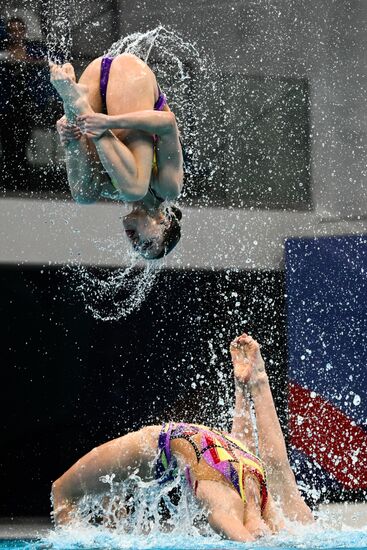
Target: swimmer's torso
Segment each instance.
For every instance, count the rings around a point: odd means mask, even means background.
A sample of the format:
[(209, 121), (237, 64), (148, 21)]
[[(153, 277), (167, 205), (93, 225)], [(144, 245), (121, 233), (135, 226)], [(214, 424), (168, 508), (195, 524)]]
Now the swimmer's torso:
[(230, 486), (238, 493), (246, 504), (246, 484), (250, 477), (257, 483), (260, 491), (261, 508), (264, 509), (267, 498), (266, 475), (264, 467), (260, 459), (251, 453), (242, 443), (219, 431), (199, 425), (182, 423), (170, 423), (163, 426), (158, 439), (158, 446), (160, 453), (157, 463), (157, 476), (167, 474), (172, 466), (172, 455), (177, 461), (180, 469), (184, 469), (189, 482), (195, 491), (195, 484), (201, 480), (217, 481)]

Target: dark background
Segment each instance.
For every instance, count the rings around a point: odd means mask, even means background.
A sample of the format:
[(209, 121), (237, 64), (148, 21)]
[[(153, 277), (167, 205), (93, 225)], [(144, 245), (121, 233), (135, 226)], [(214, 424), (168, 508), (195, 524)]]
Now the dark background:
[[(283, 274), (279, 272), (162, 271), (156, 284), (140, 310), (119, 322), (98, 322), (87, 312), (62, 269), (11, 267), (1, 268), (1, 333), (3, 338), (1, 412), (3, 429), (0, 462), (2, 497), (0, 504), (0, 514), (48, 514), (50, 485), (74, 461), (94, 446), (147, 423), (158, 423), (167, 418), (194, 420), (229, 428), (233, 393), (230, 361), (226, 351), (230, 340), (241, 330), (247, 329), (262, 342), (265, 357), (272, 360), (270, 374), (283, 424), (285, 424), (286, 365)], [(198, 382), (197, 376), (204, 376), (204, 383), (193, 388), (190, 384)], [(214, 360), (208, 344), (209, 339), (213, 342)], [(225, 373), (224, 379), (220, 381), (219, 370)], [(230, 298), (233, 291), (239, 296)]]

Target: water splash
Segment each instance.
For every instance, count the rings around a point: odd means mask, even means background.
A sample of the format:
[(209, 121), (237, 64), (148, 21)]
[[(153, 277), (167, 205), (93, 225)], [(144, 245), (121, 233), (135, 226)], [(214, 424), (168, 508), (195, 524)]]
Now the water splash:
[[(100, 478), (106, 485), (107, 491), (99, 496), (85, 497), (80, 501), (78, 512), (68, 527), (58, 528), (49, 534), (44, 542), (54, 549), (91, 548), (177, 549), (228, 549), (243, 548), (243, 544), (233, 542), (222, 539), (212, 531), (207, 522), (206, 514), (199, 505), (183, 476), (159, 486), (156, 481), (144, 482), (138, 476), (133, 474), (125, 481), (117, 482), (113, 474)], [(340, 521), (336, 523), (333, 512), (324, 511), (320, 513), (316, 524), (306, 525), (288, 521), (285, 530), (276, 535), (268, 536), (251, 543), (251, 547), (262, 548), (310, 548), (310, 537), (312, 541), (312, 548), (322, 549), (349, 548), (365, 548), (367, 543), (367, 527), (354, 529)]]
[[(194, 502), (190, 491), (184, 489), (182, 493), (176, 482), (172, 482), (168, 488), (158, 491), (153, 488), (152, 484), (143, 483), (136, 477), (124, 483), (125, 487), (118, 483), (119, 495), (113, 494), (113, 490), (94, 501), (84, 501), (83, 518), (76, 519), (69, 527), (56, 529), (41, 541), (42, 545), (33, 545), (34, 550), (45, 547), (57, 550), (86, 549), (102, 548), (117, 549), (187, 550), (232, 550), (243, 549), (246, 545), (222, 539), (209, 528), (201, 511)], [(251, 548), (301, 549), (327, 549), (358, 548), (365, 549), (367, 545), (367, 527), (355, 529), (340, 522), (337, 528), (329, 526), (332, 518), (328, 512), (317, 523), (309, 526), (288, 522), (287, 529), (276, 535), (265, 537), (251, 543)], [(139, 511), (132, 505), (131, 490), (138, 496), (139, 502), (143, 509)], [(96, 525), (100, 519), (101, 509), (105, 512), (103, 524)], [(177, 489), (181, 498), (172, 503)], [(192, 511), (188, 513), (188, 503)]]
[(85, 305), (86, 311), (90, 312), (95, 319), (103, 321), (117, 321), (121, 318), (125, 318), (133, 312), (139, 309), (154, 285), (163, 264), (155, 262), (148, 262), (141, 268), (137, 267), (138, 259), (132, 259), (130, 265), (115, 270), (107, 269), (95, 269), (81, 265), (70, 264), (64, 268), (64, 272), (76, 293), (80, 295)]
[(77, 9), (77, 5), (76, 0), (61, 0), (57, 2), (47, 2), (45, 8), (45, 16), (47, 32), (46, 39), (46, 43), (49, 60), (54, 62), (70, 60), (73, 42), (72, 37), (72, 27)]
[[(137, 541), (143, 542), (145, 548), (155, 547), (163, 534), (167, 540), (172, 547), (172, 536), (185, 538), (208, 537), (211, 533), (202, 510), (197, 503), (183, 478), (179, 476), (173, 480), (160, 486), (155, 482), (145, 482), (135, 475), (122, 482), (115, 481), (113, 474), (100, 479), (109, 487), (107, 491), (97, 497), (86, 496), (80, 502), (78, 510), (69, 526), (57, 529), (49, 534), (47, 541), (54, 548), (77, 547), (122, 548), (135, 547)], [(214, 540), (220, 539), (214, 536)], [(131, 545), (132, 539), (135, 544)]]

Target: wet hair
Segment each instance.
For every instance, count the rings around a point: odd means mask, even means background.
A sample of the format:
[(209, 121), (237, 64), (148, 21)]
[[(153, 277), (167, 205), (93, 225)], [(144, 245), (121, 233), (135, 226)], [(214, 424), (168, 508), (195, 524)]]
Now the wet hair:
[(175, 247), (178, 243), (181, 237), (181, 230), (180, 221), (182, 217), (182, 213), (180, 209), (174, 206), (172, 206), (167, 208), (165, 213), (166, 219), (170, 221), (169, 226), (165, 230), (163, 234), (162, 249), (160, 253), (156, 257), (150, 258), (155, 260), (160, 259), (170, 253)]

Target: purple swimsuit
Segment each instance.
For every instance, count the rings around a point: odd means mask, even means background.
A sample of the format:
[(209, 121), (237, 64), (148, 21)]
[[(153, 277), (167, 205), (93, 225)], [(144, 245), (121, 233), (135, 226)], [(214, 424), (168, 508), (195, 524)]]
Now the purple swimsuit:
[[(106, 96), (107, 92), (107, 88), (109, 77), (111, 65), (114, 58), (106, 56), (102, 58), (101, 64), (100, 85), (100, 91), (102, 100), (103, 110), (104, 113), (107, 114)], [(161, 111), (164, 107), (167, 102), (165, 94), (163, 94), (158, 85), (158, 90), (159, 96), (154, 106), (154, 110)]]

